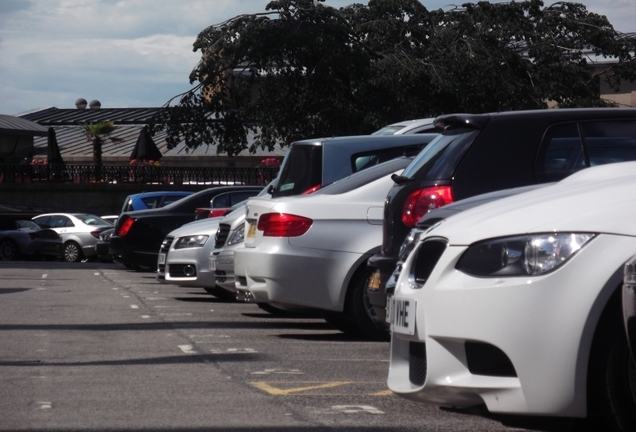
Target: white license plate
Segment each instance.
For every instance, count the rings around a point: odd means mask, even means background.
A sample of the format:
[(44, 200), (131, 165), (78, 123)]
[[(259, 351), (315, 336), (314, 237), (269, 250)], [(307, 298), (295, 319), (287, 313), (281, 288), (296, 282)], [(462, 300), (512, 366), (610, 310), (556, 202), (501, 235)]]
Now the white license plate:
[(416, 300), (412, 299), (402, 299), (391, 297), (390, 315), (391, 331), (404, 334), (412, 335), (415, 333), (416, 311)]
[(166, 254), (159, 254), (158, 259), (158, 264), (165, 264), (166, 258)]

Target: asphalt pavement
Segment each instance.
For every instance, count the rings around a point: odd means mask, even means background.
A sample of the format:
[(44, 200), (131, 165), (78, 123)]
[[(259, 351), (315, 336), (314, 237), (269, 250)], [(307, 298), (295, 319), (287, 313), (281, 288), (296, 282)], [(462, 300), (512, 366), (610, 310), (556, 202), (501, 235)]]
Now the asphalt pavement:
[(137, 273), (112, 263), (31, 262), (0, 262), (0, 431), (124, 432), (163, 431), (192, 432), (213, 431), (333, 431), (507, 431), (514, 430), (480, 417), (452, 413), (395, 396), (386, 387), (390, 343), (349, 337), (333, 329), (316, 316), (274, 316), (251, 304), (222, 301), (200, 289), (157, 283), (152, 273)]

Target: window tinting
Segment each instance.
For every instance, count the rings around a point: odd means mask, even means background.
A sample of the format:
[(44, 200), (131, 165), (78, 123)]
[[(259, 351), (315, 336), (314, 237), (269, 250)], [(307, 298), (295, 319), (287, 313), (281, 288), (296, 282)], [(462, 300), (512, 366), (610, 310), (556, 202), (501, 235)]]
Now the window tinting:
[(540, 182), (555, 181), (562, 179), (575, 172), (587, 167), (619, 162), (636, 160), (636, 121), (618, 120), (616, 121), (597, 121), (557, 125), (549, 128), (545, 136), (537, 161), (537, 178)]
[(295, 145), (290, 148), (284, 161), (281, 172), (272, 195), (273, 197), (298, 195), (316, 186), (322, 185), (322, 176), (323, 172), (322, 163), (322, 155), (323, 147), (316, 145)]

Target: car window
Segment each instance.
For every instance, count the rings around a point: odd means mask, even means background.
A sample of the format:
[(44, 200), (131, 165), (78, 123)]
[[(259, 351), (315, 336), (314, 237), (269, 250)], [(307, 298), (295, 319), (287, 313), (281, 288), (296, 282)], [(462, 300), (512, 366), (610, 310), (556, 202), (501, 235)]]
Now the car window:
[(145, 198), (141, 198), (141, 201), (150, 209), (158, 208), (161, 197), (143, 197)]
[(213, 208), (222, 208), (229, 207), (228, 204), (228, 198), (229, 194), (228, 193), (224, 193), (219, 195), (218, 195), (211, 200), (210, 205)]
[(352, 155), (352, 172), (357, 172), (402, 156), (416, 156), (426, 144), (421, 144), (405, 147), (397, 147), (372, 151), (369, 152), (359, 153)]
[(322, 155), (323, 147), (318, 145), (294, 145), (289, 150), (283, 162), (279, 176), (272, 194), (273, 197), (298, 195), (316, 186), (322, 186), (323, 168), (323, 160)]
[(162, 205), (164, 206), (168, 205), (174, 202), (180, 200), (178, 199), (184, 198), (184, 196), (178, 195), (167, 195), (169, 196), (165, 196)]
[(111, 225), (110, 223), (106, 221), (95, 215), (89, 214), (85, 214), (81, 215), (74, 215), (85, 224), (94, 226), (95, 225)]
[(235, 192), (230, 194), (229, 197), (229, 207), (234, 206), (239, 203), (244, 201), (251, 197), (255, 196), (257, 193), (253, 191), (247, 191), (243, 192)]
[(68, 217), (60, 215), (55, 215), (51, 217), (50, 223), (50, 227), (53, 228), (73, 227), (74, 225), (70, 219)]
[(43, 228), (51, 228), (51, 216), (42, 216), (33, 219), (35, 223), (39, 226)]
[[(436, 138), (420, 152), (409, 166), (403, 172), (402, 176), (410, 178), (416, 178), (418, 172), (426, 173), (426, 179), (438, 179), (449, 178), (456, 167), (455, 161), (459, 160), (466, 150), (478, 135), (480, 131), (467, 128), (459, 128), (453, 129), (449, 128)], [(452, 163), (445, 163), (450, 160)]]
[(355, 173), (345, 178), (335, 182), (315, 192), (314, 195), (336, 195), (349, 192), (407, 167), (413, 158), (400, 157), (402, 158), (396, 158), (386, 162)]
[(577, 171), (587, 167), (619, 162), (636, 160), (636, 121), (617, 120), (617, 121), (604, 120), (580, 123), (563, 124), (554, 126), (547, 130), (537, 160), (536, 168), (537, 178), (540, 182), (560, 180)]

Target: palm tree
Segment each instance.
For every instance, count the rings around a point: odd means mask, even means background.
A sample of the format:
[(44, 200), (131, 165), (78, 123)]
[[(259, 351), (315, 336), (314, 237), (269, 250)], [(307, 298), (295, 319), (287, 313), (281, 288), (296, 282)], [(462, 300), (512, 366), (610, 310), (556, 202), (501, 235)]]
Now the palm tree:
[(100, 121), (93, 123), (86, 123), (82, 125), (83, 130), (88, 140), (93, 143), (93, 157), (96, 173), (96, 180), (101, 181), (101, 169), (103, 165), (102, 156), (102, 146), (106, 139), (116, 142), (117, 141), (121, 141), (121, 139), (112, 137), (111, 134), (118, 128), (114, 125), (114, 121)]

